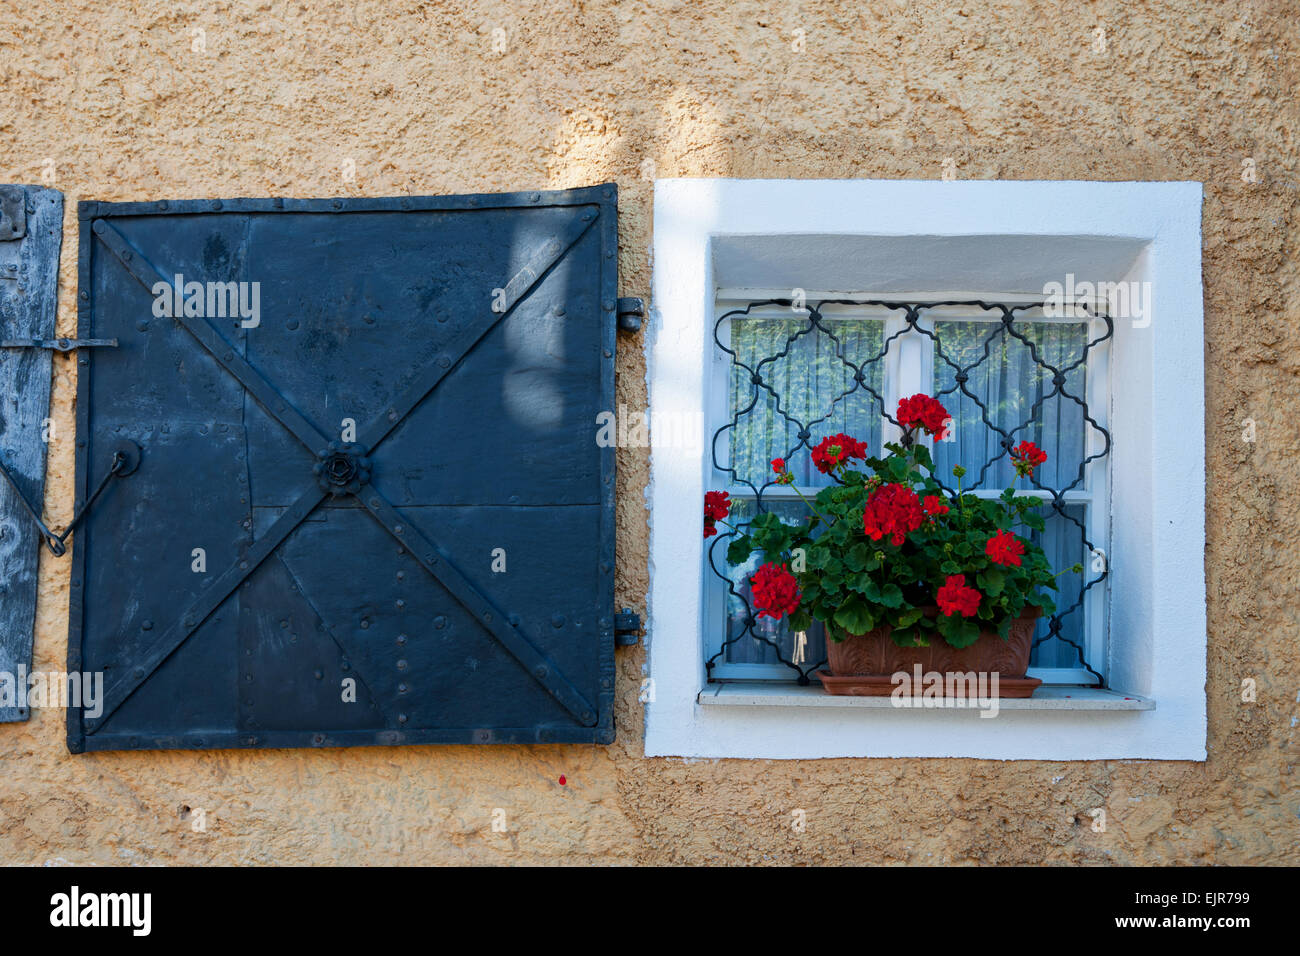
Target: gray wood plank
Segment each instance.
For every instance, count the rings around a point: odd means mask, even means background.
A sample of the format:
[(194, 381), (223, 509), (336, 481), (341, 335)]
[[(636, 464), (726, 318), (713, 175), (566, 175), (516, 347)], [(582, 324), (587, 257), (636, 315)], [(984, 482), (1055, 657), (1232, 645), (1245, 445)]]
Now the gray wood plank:
[[(56, 329), (58, 267), (62, 238), (63, 195), (57, 191), (26, 185), (27, 234), (20, 240), (0, 241), (0, 339), (54, 338)], [(46, 454), (43, 425), (49, 414), (52, 354), (48, 349), (0, 349), (0, 454), (30, 503), (39, 510), (43, 508)], [(6, 481), (0, 480), (0, 681), (13, 690), (31, 669), (41, 537), (33, 521)], [(0, 699), (0, 722), (27, 721), (30, 710), (15, 700)]]

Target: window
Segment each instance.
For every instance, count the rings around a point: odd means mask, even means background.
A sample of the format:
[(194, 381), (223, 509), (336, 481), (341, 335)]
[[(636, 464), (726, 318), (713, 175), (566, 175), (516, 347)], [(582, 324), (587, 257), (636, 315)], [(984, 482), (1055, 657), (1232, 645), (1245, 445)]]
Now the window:
[[(646, 754), (694, 757), (790, 758), (868, 756), (1070, 760), (1132, 758), (1205, 759), (1204, 397), (1199, 183), (1118, 183), (661, 180), (656, 184), (653, 291), (647, 340), (651, 422), (704, 420), (730, 427), (689, 455), (651, 425), (649, 652), (653, 699), (647, 704)], [(901, 394), (949, 390), (957, 439), (934, 450), (941, 469), (978, 462), (982, 489), (999, 488), (998, 430), (1033, 419), (1053, 462), (1039, 477), (1059, 515), (1043, 541), (1061, 565), (1088, 558), (1083, 600), (1036, 649), (1035, 674), (1051, 681), (1027, 701), (1003, 701), (996, 721), (982, 720), (971, 711), (891, 708), (888, 698), (831, 698), (819, 686), (792, 684), (787, 637), (727, 642), (727, 603), (699, 533), (703, 492), (726, 482), (743, 508), (789, 506), (759, 477), (774, 447), (790, 453), (801, 428), (844, 427), (875, 445), (888, 438), (880, 413)], [(1111, 317), (1111, 335), (1097, 343), (1095, 321), (1072, 323), (1028, 310), (1017, 313), (1011, 342), (983, 308), (920, 308), (915, 329), (896, 336), (908, 312), (868, 303), (1041, 302), (1054, 283), (1081, 289), (1092, 282), (1095, 314)], [(779, 408), (738, 377), (719, 340), (739, 356), (784, 355), (766, 367), (776, 392), (797, 381)], [(807, 289), (807, 301), (840, 300), (818, 309), (824, 328), (773, 351), (810, 318), (764, 300), (789, 299), (794, 289)], [(1088, 404), (1048, 400), (1031, 416), (1027, 408), (1058, 385), (1021, 353), (1029, 342), (1063, 377), (1063, 389)], [(990, 359), (971, 362), (988, 342)], [(1070, 640), (1085, 649), (1082, 668)]]
[[(1084, 574), (1062, 573), (1057, 614), (1038, 623), (1030, 674), (1049, 683), (1095, 685), (1104, 683), (1107, 528), (1106, 487), (1108, 456), (1106, 360), (1112, 325), (1104, 315), (1053, 317), (1025, 297), (987, 295), (965, 304), (931, 305), (872, 301), (870, 296), (811, 296), (801, 287), (786, 301), (747, 301), (724, 290), (716, 308), (715, 347), (725, 361), (725, 399), (716, 388), (711, 420), (713, 476), (709, 485), (730, 492), (736, 521), (744, 523), (759, 509), (798, 518), (807, 512), (799, 494), (809, 497), (831, 480), (811, 467), (807, 452), (824, 435), (842, 431), (863, 439), (875, 450), (898, 435), (886, 416), (903, 396), (920, 391), (940, 397), (954, 418), (950, 437), (932, 445), (938, 477), (954, 489), (953, 465), (966, 468), (963, 490), (994, 498), (1015, 478), (1003, 442), (1033, 441), (1050, 454), (1032, 485), (1044, 502), (1045, 533), (1034, 535), (1059, 573), (1079, 563)], [(761, 560), (758, 554), (741, 568), (726, 564), (727, 533), (710, 543), (707, 559), (714, 578), (708, 597), (712, 640), (705, 645), (710, 680), (756, 679), (797, 680), (802, 684), (825, 661), (825, 637), (818, 623), (799, 642), (783, 621), (752, 617), (747, 582)], [(775, 484), (768, 463), (777, 456), (790, 459), (797, 488)]]

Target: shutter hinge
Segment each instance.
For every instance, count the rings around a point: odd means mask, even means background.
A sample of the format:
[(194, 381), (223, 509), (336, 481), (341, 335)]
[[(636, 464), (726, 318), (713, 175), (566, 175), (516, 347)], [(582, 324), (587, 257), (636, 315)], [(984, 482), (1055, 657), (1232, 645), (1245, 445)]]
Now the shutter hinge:
[(645, 312), (644, 301), (637, 297), (624, 297), (617, 300), (617, 316), (618, 328), (623, 331), (635, 332), (640, 330)]
[(21, 240), (27, 233), (26, 193), (22, 186), (14, 185), (0, 185), (0, 241)]
[(626, 646), (638, 644), (638, 636), (641, 629), (641, 621), (639, 615), (625, 607), (615, 615), (615, 630), (616, 646)]
[(16, 339), (0, 341), (0, 348), (37, 348), (48, 349), (64, 353), (83, 348), (96, 347), (108, 347), (117, 348), (119, 343), (117, 339), (72, 339), (68, 338), (50, 339), (33, 339)]

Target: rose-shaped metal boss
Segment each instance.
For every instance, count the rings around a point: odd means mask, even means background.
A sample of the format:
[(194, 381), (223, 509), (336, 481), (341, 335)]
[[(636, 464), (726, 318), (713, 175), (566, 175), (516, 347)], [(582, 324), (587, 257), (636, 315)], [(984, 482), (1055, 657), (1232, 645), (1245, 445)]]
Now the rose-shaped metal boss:
[(312, 467), (322, 489), (334, 496), (357, 493), (370, 478), (371, 462), (362, 446), (354, 443), (342, 443), (336, 441), (317, 453), (319, 461)]

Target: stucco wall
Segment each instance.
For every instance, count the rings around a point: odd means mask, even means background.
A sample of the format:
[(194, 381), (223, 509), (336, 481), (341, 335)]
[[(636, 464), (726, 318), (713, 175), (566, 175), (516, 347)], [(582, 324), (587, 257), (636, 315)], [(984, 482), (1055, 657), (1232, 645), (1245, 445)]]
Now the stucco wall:
[[(75, 332), (76, 201), (252, 195), (319, 196), (490, 191), (620, 182), (621, 294), (648, 293), (652, 176), (939, 178), (949, 156), (959, 178), (1199, 180), (1205, 183), (1210, 759), (1203, 764), (1130, 761), (1062, 764), (929, 761), (691, 762), (641, 758), (641, 647), (619, 650), (618, 743), (608, 747), (427, 747), (308, 751), (67, 754), (61, 712), (39, 709), (28, 724), (0, 725), (0, 862), (937, 862), (1300, 863), (1300, 799), (1291, 783), (1300, 752), (1298, 635), (1300, 344), (1297, 268), (1297, 45), (1293, 5), (1282, 2), (873, 2), (714, 2), (423, 4), (415, 3), (147, 2), (11, 4), (0, 10), (0, 180), (38, 182), (51, 171), (68, 201), (60, 294), (60, 332)], [(641, 608), (646, 588), (645, 450), (619, 450), (619, 603)], [(46, 515), (66, 524), (73, 496), (75, 358), (56, 357)], [(69, 562), (43, 557), (35, 667), (62, 669), (66, 643)], [(621, 339), (618, 401), (644, 407), (644, 363), (639, 339)], [(491, 808), (506, 809), (509, 833), (491, 833)], [(1240, 703), (1242, 678), (1257, 679), (1258, 702)], [(206, 810), (207, 832), (194, 832), (185, 808)], [(1107, 809), (1107, 832), (1092, 832), (1090, 809)], [(792, 832), (791, 809), (807, 810), (806, 833)], [(1257, 442), (1242, 441), (1242, 419), (1257, 422)], [(1243, 181), (1244, 160), (1253, 160), (1257, 182)]]

